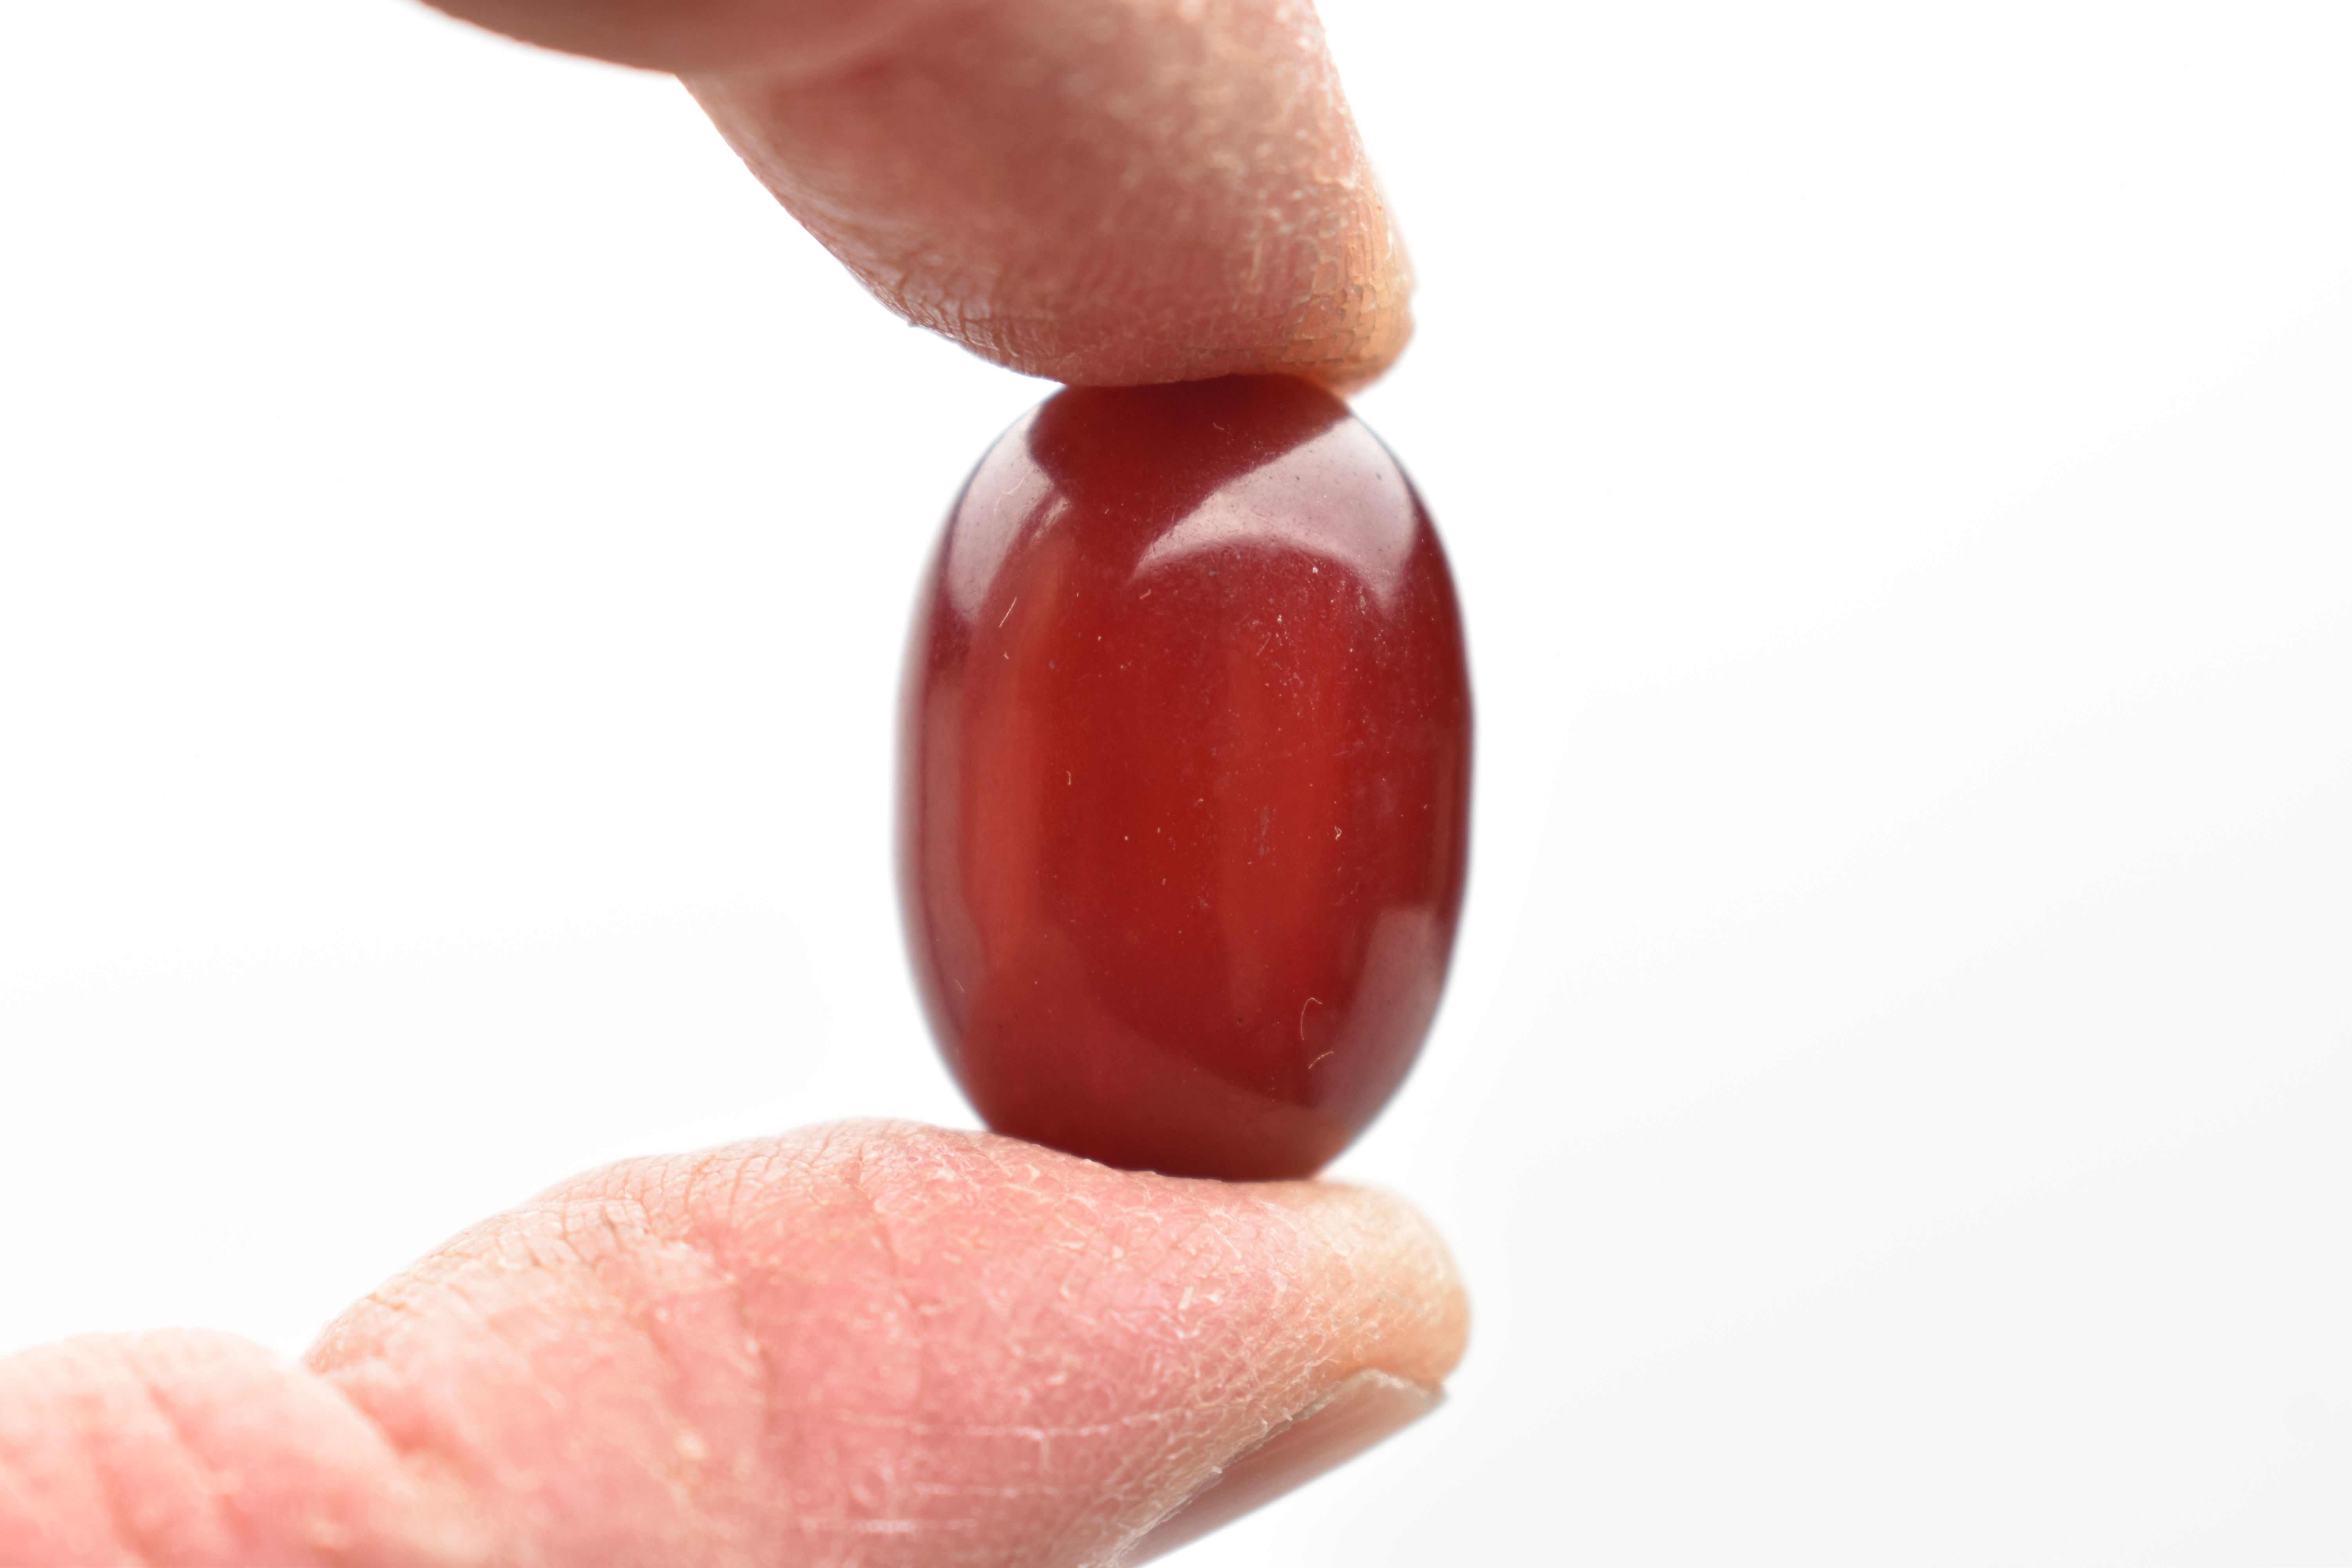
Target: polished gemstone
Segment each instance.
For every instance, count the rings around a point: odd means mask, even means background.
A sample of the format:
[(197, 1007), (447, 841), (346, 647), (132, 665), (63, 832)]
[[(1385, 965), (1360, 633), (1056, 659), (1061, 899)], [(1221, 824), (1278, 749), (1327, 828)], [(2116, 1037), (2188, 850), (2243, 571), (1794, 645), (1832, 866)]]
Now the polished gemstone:
[(1244, 377), (1147, 388), (1064, 390), (1024, 418), (984, 458), (955, 505), (920, 594), (904, 693), (899, 815), (902, 898), (918, 986), (949, 1066), (990, 1127), (1118, 1166), (1234, 1179), (1304, 1176), (1330, 1160), (1380, 1111), (1409, 1068), (1436, 1008), (1457, 926), (1466, 866), (1472, 715), (1458, 608), (1443, 551), (1417, 497), (1392, 457), (1334, 395), (1299, 380)]

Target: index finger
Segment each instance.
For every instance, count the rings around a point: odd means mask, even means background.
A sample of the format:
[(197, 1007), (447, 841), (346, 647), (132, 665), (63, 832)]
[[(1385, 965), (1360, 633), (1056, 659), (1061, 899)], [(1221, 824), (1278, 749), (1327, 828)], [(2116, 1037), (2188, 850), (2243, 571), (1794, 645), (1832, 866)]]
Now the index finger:
[(755, 174), (871, 290), (899, 313), (1014, 370), (1076, 384), (1139, 384), (1257, 372), (1299, 374), (1343, 389), (1370, 381), (1396, 359), (1411, 333), (1409, 265), (1347, 105), (1312, 5), (1301, 0), (439, 0), (451, 12), (530, 41), (677, 71)]

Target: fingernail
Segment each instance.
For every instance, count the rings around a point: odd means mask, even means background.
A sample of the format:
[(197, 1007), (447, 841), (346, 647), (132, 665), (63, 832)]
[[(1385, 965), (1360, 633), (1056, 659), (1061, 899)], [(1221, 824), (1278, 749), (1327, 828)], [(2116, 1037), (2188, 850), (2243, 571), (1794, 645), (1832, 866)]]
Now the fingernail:
[(1370, 1448), (1438, 1407), (1444, 1393), (1381, 1372), (1368, 1371), (1351, 1376), (1271, 1435), (1228, 1463), (1217, 1475), (1137, 1540), (1118, 1563), (1131, 1568), (1173, 1551), (1255, 1510)]

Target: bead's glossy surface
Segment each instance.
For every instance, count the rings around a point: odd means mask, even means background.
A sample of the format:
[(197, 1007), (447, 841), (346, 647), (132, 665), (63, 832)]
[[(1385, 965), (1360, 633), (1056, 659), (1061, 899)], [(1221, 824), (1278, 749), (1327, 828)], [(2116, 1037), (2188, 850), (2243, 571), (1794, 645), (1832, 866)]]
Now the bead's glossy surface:
[(1066, 390), (1024, 417), (984, 458), (954, 508), (919, 600), (905, 689), (899, 808), (901, 889), (918, 985), (949, 1065), (992, 1128), (1118, 1165), (1237, 1180), (1306, 1175), (1328, 1162), (1380, 1110), (1409, 1068), (1435, 1009), (1454, 941), (1465, 879), (1471, 715), (1460, 620), (1448, 569), (1423, 508), (1393, 458), (1334, 396), (1302, 381), (1256, 376), (1160, 387)]

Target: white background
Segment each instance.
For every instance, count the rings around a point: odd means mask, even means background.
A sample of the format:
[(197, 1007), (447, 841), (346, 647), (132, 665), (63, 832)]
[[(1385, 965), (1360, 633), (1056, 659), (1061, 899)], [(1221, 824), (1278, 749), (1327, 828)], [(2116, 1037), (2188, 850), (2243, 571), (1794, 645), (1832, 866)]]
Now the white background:
[[(1191, 1552), (1200, 1566), (1547, 1562), (2346, 1559), (2352, 1537), (2352, 14), (2340, 5), (1424, 5), (1330, 0), (1326, 16), (1423, 278), (1418, 344), (1360, 407), (1417, 474), (1453, 548), (1472, 630), (1482, 725), (1473, 899), (1448, 1005), (1414, 1081), (1339, 1170), (1410, 1194), (1455, 1242), (1479, 1315), (1451, 1405), (1390, 1447)], [(506, 46), (394, 0), (128, 0), (12, 11), (0, 78), (0, 1349), (80, 1329), (206, 1322), (295, 1351), (340, 1304), (475, 1216), (605, 1160), (861, 1113), (968, 1123), (908, 1002), (887, 878), (888, 719), (912, 582), (947, 500), (993, 434), (1043, 391), (894, 322), (767, 201), (673, 83)]]

